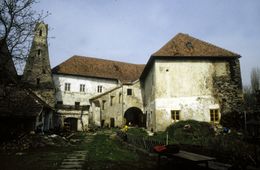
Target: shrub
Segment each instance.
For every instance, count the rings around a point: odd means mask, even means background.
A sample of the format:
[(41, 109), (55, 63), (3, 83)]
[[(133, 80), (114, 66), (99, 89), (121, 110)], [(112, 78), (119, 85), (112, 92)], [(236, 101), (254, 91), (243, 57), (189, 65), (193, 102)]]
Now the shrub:
[(211, 124), (210, 124), (206, 122), (201, 122), (193, 120), (189, 120), (185, 121), (180, 121), (174, 124), (169, 126), (166, 130), (168, 133), (170, 140), (174, 140), (177, 141), (182, 144), (202, 145), (206, 143), (210, 138), (214, 136), (214, 130)]

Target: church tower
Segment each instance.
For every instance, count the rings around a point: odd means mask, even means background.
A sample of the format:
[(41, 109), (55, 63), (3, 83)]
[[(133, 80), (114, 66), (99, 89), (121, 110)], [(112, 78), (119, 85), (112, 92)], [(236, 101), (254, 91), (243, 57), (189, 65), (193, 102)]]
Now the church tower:
[(48, 33), (48, 25), (41, 22), (39, 23), (37, 23), (34, 32), (34, 36), (29, 54), (26, 63), (22, 80), (27, 87), (33, 90), (36, 94), (39, 97), (47, 103), (52, 106), (55, 104), (54, 91), (55, 90), (51, 72), (51, 70), (49, 58), (48, 45), (47, 39)]

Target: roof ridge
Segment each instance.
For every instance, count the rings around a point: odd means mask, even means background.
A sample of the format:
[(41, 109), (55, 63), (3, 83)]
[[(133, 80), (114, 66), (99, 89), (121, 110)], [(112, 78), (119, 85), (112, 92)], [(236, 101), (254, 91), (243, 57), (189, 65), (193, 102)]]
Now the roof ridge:
[(189, 56), (194, 56), (192, 57), (198, 56), (202, 56), (207, 57), (205, 56), (218, 57), (222, 56), (231, 57), (240, 57), (240, 55), (224, 48), (213, 44), (213, 43), (208, 42), (194, 37), (188, 34), (183, 33), (179, 33), (172, 38), (158, 50), (151, 55), (154, 56), (184, 56), (182, 57)]
[(113, 62), (125, 64), (136, 65), (146, 65), (144, 64), (139, 64), (127, 62), (115, 60), (108, 59), (100, 58), (89, 56), (75, 55), (72, 56), (72, 57), (68, 59), (68, 60), (72, 58), (77, 58), (90, 59), (102, 61)]

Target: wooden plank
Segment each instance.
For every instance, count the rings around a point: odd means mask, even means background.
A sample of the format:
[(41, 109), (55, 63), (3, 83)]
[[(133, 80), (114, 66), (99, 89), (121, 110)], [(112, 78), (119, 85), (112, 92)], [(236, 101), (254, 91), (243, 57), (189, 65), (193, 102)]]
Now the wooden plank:
[(195, 162), (203, 162), (216, 160), (216, 158), (203, 155), (193, 153), (184, 151), (180, 150), (182, 151), (177, 152), (179, 153), (172, 154), (172, 156), (188, 160)]

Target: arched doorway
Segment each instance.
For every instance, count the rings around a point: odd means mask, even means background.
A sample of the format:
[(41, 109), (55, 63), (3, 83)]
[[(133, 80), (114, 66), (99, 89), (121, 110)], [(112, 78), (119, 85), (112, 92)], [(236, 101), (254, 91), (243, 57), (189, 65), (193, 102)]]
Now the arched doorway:
[(126, 125), (135, 126), (143, 127), (145, 126), (145, 122), (143, 114), (141, 110), (142, 109), (140, 109), (136, 107), (132, 107), (128, 109), (127, 109), (124, 115), (124, 117), (126, 120)]
[(65, 118), (64, 121), (64, 128), (65, 128), (72, 131), (77, 131), (78, 130), (77, 126), (78, 128), (78, 119), (77, 118), (69, 117), (67, 118)]

